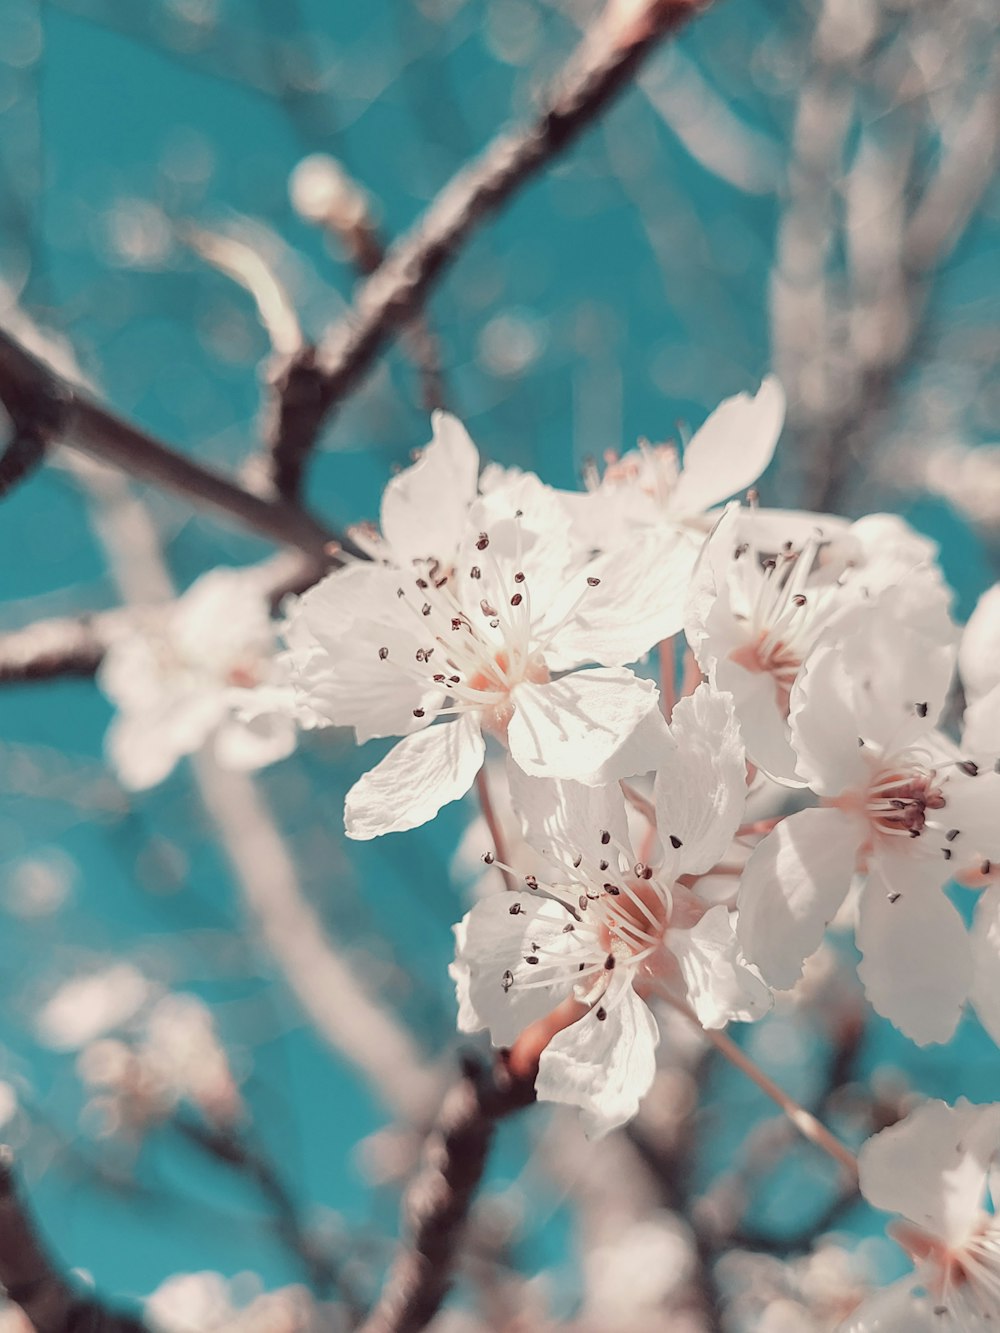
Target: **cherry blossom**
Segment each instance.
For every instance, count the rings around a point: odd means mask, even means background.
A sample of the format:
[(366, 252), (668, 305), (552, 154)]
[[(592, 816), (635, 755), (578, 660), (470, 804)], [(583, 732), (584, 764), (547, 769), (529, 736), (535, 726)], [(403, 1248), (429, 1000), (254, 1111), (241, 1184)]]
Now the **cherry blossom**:
[(106, 736), (106, 750), (122, 784), (131, 789), (150, 788), (166, 778), (180, 758), (211, 742), (218, 762), (229, 769), (252, 770), (287, 756), (295, 748), (295, 725), (285, 711), (260, 708), (252, 718), (243, 715), (241, 707), (255, 687), (267, 686), (279, 677), (275, 659), (277, 632), (257, 580), (241, 570), (218, 568), (199, 578), (169, 609), (123, 627), (110, 644), (97, 676), (99, 685), (118, 710)]
[[(655, 549), (641, 538), (622, 550), (595, 557), (578, 549), (559, 499), (532, 474), (492, 472), (478, 496), (469, 499), (475, 449), (456, 423), (437, 414), (434, 440), (414, 467), (394, 478), (383, 502), (382, 535), (367, 534), (375, 560), (335, 571), (303, 596), (290, 612), (288, 660), (301, 703), (328, 724), (353, 726), (359, 743), (375, 737), (403, 736), (383, 760), (357, 782), (346, 799), (345, 826), (350, 837), (363, 839), (420, 825), (469, 789), (484, 760), (486, 735), (500, 740), (525, 773), (600, 783), (650, 768), (661, 725), (655, 687), (626, 668), (656, 644), (679, 613), (685, 590), (685, 567), (654, 563)], [(454, 492), (446, 480), (454, 470), (458, 475)]]
[(814, 650), (791, 695), (790, 729), (799, 775), (822, 800), (821, 806), (792, 813), (761, 841), (747, 863), (739, 895), (739, 934), (743, 950), (775, 987), (792, 986), (843, 901), (855, 871), (867, 876), (858, 904), (857, 942), (864, 958), (858, 970), (873, 1007), (921, 1045), (950, 1038), (970, 989), (972, 947), (960, 915), (943, 891), (956, 851), (966, 845), (984, 856), (1000, 856), (1000, 775), (968, 758), (936, 727), (953, 671), (951, 650), (883, 617), (874, 608), (837, 639)]
[(929, 1100), (900, 1122), (865, 1142), (858, 1157), (860, 1190), (873, 1207), (902, 1217), (889, 1231), (914, 1261), (913, 1273), (863, 1303), (841, 1327), (841, 1333), (971, 1333), (1000, 1323), (1000, 1224), (995, 1213), (1000, 1191), (996, 1162), (1000, 1146), (1000, 1105), (974, 1105), (963, 1099), (953, 1106)]
[(892, 515), (873, 515), (852, 525), (818, 516), (794, 516), (783, 530), (778, 512), (760, 514), (732, 505), (705, 545), (690, 591), (684, 630), (702, 669), (717, 687), (733, 694), (749, 758), (760, 769), (781, 783), (800, 786), (788, 722), (792, 689), (814, 647), (835, 634), (853, 609), (879, 599), (884, 614), (919, 628), (935, 641), (948, 642), (953, 635), (947, 608), (950, 595), (935, 563), (936, 548)]
[(709, 871), (723, 855), (739, 823), (745, 797), (744, 756), (730, 699), (705, 686), (676, 707), (671, 730), (663, 736), (654, 792), (659, 847), (647, 863), (641, 863), (630, 835), (623, 794), (619, 786), (589, 787), (570, 781), (538, 781), (511, 767), (511, 790), (529, 842), (551, 862), (548, 883), (529, 874), (527, 892), (498, 893), (479, 901), (456, 928), (455, 978), (459, 997), (459, 1026), (464, 1032), (488, 1028), (495, 1045), (510, 1045), (529, 1024), (553, 1017), (554, 1033), (542, 1052), (536, 1086), (539, 1098), (580, 1106), (589, 1134), (601, 1134), (631, 1118), (653, 1079), (659, 1029), (649, 1005), (660, 994), (691, 1008), (706, 1028), (758, 1017), (770, 1004), (768, 990), (739, 954), (729, 909), (705, 904), (689, 886), (689, 878)]

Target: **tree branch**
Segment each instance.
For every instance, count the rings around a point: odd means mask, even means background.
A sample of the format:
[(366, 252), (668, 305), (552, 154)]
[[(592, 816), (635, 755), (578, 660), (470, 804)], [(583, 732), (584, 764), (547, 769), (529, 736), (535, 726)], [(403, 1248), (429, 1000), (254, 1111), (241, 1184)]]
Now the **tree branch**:
[(144, 1325), (134, 1317), (107, 1309), (94, 1298), (76, 1291), (66, 1281), (47, 1252), (19, 1194), (13, 1170), (13, 1152), (5, 1146), (0, 1149), (0, 1280), (9, 1298), (22, 1309), (37, 1333), (145, 1333)]
[(447, 1091), (434, 1128), (425, 1143), (422, 1166), (404, 1196), (403, 1213), (409, 1240), (392, 1267), (378, 1302), (359, 1333), (418, 1333), (433, 1319), (450, 1287), (455, 1258), (476, 1190), (481, 1181), (498, 1121), (535, 1100), (533, 1079), (514, 1079), (502, 1059), (486, 1070), (474, 1059), (464, 1061), (461, 1078)]
[(639, 67), (661, 41), (706, 7), (710, 0), (650, 0), (630, 25), (605, 23), (587, 35), (531, 123), (515, 131), (502, 133), (470, 164), (462, 168), (442, 190), (413, 229), (390, 247), (384, 260), (361, 287), (352, 310), (324, 338), (315, 354), (317, 392), (310, 416), (303, 412), (297, 432), (285, 432), (271, 452), (270, 471), (275, 491), (285, 496), (299, 493), (305, 462), (325, 419), (367, 374), (380, 351), (422, 309), (437, 278), (453, 263), (474, 231), (585, 131), (618, 94), (628, 86)]
[(256, 496), (218, 473), (169, 448), (144, 431), (97, 404), (29, 352), (11, 336), (0, 329), (0, 397), (15, 423), (35, 422), (47, 438), (68, 437), (71, 445), (136, 477), (235, 519), (241, 525), (281, 545), (297, 548), (315, 559), (329, 559), (326, 553), (333, 536), (299, 506), (281, 498), (270, 500)]

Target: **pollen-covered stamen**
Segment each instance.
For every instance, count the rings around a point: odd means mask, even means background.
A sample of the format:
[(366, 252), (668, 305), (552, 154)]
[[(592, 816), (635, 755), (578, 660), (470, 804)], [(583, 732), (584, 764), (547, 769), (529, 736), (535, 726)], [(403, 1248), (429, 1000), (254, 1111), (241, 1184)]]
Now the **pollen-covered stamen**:
[[(918, 769), (907, 771), (900, 767), (893, 767), (878, 774), (868, 789), (865, 806), (866, 812), (875, 830), (879, 833), (914, 838), (919, 837), (929, 825), (940, 828), (940, 822), (929, 817), (928, 812), (935, 812), (945, 809), (947, 801), (941, 786), (937, 784), (935, 771)], [(949, 829), (944, 837), (949, 841), (958, 835), (958, 830)]]

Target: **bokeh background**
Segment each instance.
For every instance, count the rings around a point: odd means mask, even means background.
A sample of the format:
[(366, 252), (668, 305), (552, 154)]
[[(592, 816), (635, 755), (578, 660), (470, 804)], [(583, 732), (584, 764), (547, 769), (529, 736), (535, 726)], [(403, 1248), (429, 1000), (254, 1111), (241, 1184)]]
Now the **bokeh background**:
[[(653, 58), (635, 87), (585, 138), (470, 243), (427, 307), (449, 405), (464, 418), (485, 456), (572, 487), (585, 459), (697, 426), (715, 403), (776, 369), (790, 394), (790, 420), (763, 501), (843, 512), (895, 509), (937, 541), (962, 619), (997, 573), (1000, 553), (1000, 188), (1000, 62), (993, 0), (726, 0)], [(177, 1328), (308, 1329), (309, 1301), (263, 1306), (258, 1293), (311, 1282), (317, 1299), (366, 1305), (392, 1252), (399, 1192), (419, 1136), (400, 1123), (400, 1100), (314, 1027), (273, 959), (190, 765), (150, 794), (124, 794), (101, 758), (110, 709), (92, 681), (3, 687), (0, 709), (0, 1134), (18, 1149), (32, 1204), (57, 1251), (106, 1293), (137, 1302), (179, 1273), (218, 1273), (174, 1292), (160, 1316)], [(329, 153), (362, 185), (386, 240), (408, 227), (442, 184), (506, 122), (529, 116), (538, 90), (568, 57), (595, 7), (556, 0), (0, 0), (0, 305), (68, 342), (84, 373), (113, 407), (200, 460), (238, 472), (258, 437), (267, 339), (248, 294), (185, 247), (178, 229), (192, 222), (254, 245), (288, 287), (308, 336), (318, 336), (349, 302), (358, 274), (340, 244), (293, 209), (288, 180), (305, 156)], [(588, 1151), (571, 1121), (537, 1109), (504, 1127), (463, 1269), (455, 1327), (714, 1328), (683, 1284), (715, 1286), (729, 1297), (729, 1327), (808, 1333), (835, 1325), (838, 1293), (899, 1266), (875, 1216), (838, 1198), (833, 1168), (784, 1132), (755, 1090), (676, 1034), (653, 1105), (635, 1131)], [(376, 756), (327, 733), (255, 782), (329, 944), (400, 1031), (427, 1078), (447, 1070), (455, 1052), (450, 926), (467, 907), (483, 838), (471, 802), (449, 807), (431, 827), (353, 846), (340, 833), (343, 793)], [(740, 1037), (767, 1069), (855, 1141), (893, 1116), (908, 1092), (1000, 1100), (998, 1052), (971, 1017), (949, 1048), (919, 1051), (860, 1007), (847, 952), (828, 951), (805, 997)], [(119, 603), (121, 574), (86, 478), (58, 455), (0, 508), (0, 627)], [(309, 478), (310, 503), (338, 527), (374, 515), (385, 479), (430, 436), (417, 371), (397, 345), (325, 434)], [(141, 503), (177, 587), (217, 564), (244, 564), (269, 554), (265, 544), (146, 490)], [(160, 1082), (136, 1124), (113, 1079), (152, 1048)], [(206, 1127), (224, 1097), (239, 1098), (246, 1162), (225, 1162)], [(807, 1257), (830, 1228), (854, 1258)], [(321, 1255), (320, 1271), (303, 1258), (303, 1236)], [(710, 1239), (691, 1248), (691, 1219)]]

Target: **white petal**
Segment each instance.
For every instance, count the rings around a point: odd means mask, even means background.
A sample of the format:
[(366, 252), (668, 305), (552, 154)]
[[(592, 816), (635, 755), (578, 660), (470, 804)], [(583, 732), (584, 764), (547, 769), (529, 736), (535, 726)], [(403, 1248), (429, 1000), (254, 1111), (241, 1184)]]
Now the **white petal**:
[[(451, 970), (460, 1002), (459, 1026), (464, 1032), (488, 1028), (494, 1045), (509, 1046), (528, 1025), (552, 1012), (573, 990), (575, 968), (573, 957), (586, 949), (567, 928), (573, 918), (561, 904), (534, 894), (496, 892), (480, 901), (456, 927), (456, 960)], [(538, 964), (527, 964), (527, 957), (539, 958)], [(548, 966), (553, 959), (558, 960), (558, 969)], [(537, 984), (548, 979), (550, 984)]]
[(717, 688), (733, 695), (747, 757), (757, 768), (784, 785), (803, 786), (803, 782), (796, 774), (797, 757), (791, 743), (788, 723), (780, 705), (774, 679), (769, 672), (749, 672), (731, 660), (720, 660), (714, 671), (714, 683)]
[(728, 505), (700, 550), (692, 575), (685, 604), (684, 627), (687, 640), (704, 672), (711, 672), (717, 656), (716, 631), (732, 619), (727, 608), (720, 605), (720, 595), (725, 588), (727, 572), (740, 541), (741, 510), (737, 503)]
[(996, 1043), (1000, 1046), (1000, 885), (994, 885), (981, 894), (976, 909), (971, 938), (973, 957), (973, 980), (971, 998), (981, 1022)]
[(1000, 1104), (976, 1106), (961, 1098), (953, 1107), (936, 1100), (925, 1102), (900, 1122), (880, 1132), (863, 1145), (858, 1156), (860, 1191), (875, 1208), (902, 1215), (914, 1224), (950, 1245), (961, 1245), (980, 1216), (991, 1160), (1000, 1148)]
[(975, 853), (983, 857), (1000, 861), (1000, 773), (990, 770), (971, 777), (960, 772), (951, 776), (946, 788), (947, 809), (942, 814), (952, 826), (960, 829), (961, 849), (964, 853)]
[(963, 724), (962, 747), (967, 754), (978, 755), (1000, 754), (1000, 684), (990, 691), (978, 698), (966, 708)]
[(666, 729), (658, 707), (658, 692), (652, 683), (621, 667), (578, 672), (546, 685), (519, 684), (511, 694), (515, 709), (508, 731), (508, 744), (512, 758), (528, 775), (569, 778), (592, 786), (650, 771), (657, 763)]
[[(588, 663), (613, 666), (635, 662), (662, 641), (681, 630), (689, 582), (699, 547), (684, 534), (675, 534), (667, 529), (636, 534), (631, 541), (586, 564), (577, 577), (582, 592), (586, 579), (600, 579), (598, 585), (587, 588), (576, 612), (554, 637), (551, 659), (556, 670)], [(552, 616), (557, 622), (559, 614), (558, 604)]]
[(363, 841), (386, 833), (419, 827), (435, 816), (442, 806), (462, 796), (469, 790), (483, 762), (486, 747), (475, 715), (466, 715), (454, 721), (432, 726), (399, 742), (376, 767), (364, 775), (347, 794), (345, 809), (345, 828), (349, 837)]
[(834, 796), (868, 783), (868, 765), (859, 745), (859, 721), (854, 694), (854, 679), (836, 646), (823, 646), (810, 655), (793, 688), (790, 705), (789, 721), (792, 744), (798, 757), (797, 770), (799, 776), (819, 795)]
[[(633, 860), (624, 798), (619, 785), (593, 786), (567, 780), (535, 778), (527, 775), (513, 762), (509, 762), (508, 773), (511, 799), (529, 843), (536, 849), (562, 865), (574, 866), (578, 857), (582, 857), (582, 873), (596, 873), (600, 860), (612, 860), (618, 866), (618, 846), (628, 849), (630, 864)], [(601, 841), (605, 833), (610, 836), (607, 844)]]
[(970, 989), (972, 965), (971, 946), (963, 921), (943, 891), (944, 870), (936, 861), (920, 855), (882, 854), (873, 859), (859, 905), (857, 944), (863, 955), (858, 971), (871, 1006), (919, 1045), (948, 1041), (954, 1032)]
[(729, 1020), (752, 1021), (768, 1011), (772, 1003), (770, 991), (758, 974), (747, 965), (741, 955), (729, 910), (721, 904), (710, 909), (691, 930), (670, 932), (669, 947), (679, 964), (687, 989), (689, 1001), (703, 1026), (707, 1028), (723, 1027)]
[(1000, 582), (982, 595), (963, 633), (959, 655), (959, 668), (967, 696), (973, 702), (1000, 684)]
[(206, 742), (226, 713), (225, 692), (221, 689), (162, 696), (159, 707), (121, 713), (112, 721), (105, 738), (106, 753), (122, 784), (133, 791), (147, 789), (166, 779), (180, 757), (194, 753)]
[(536, 1087), (538, 1099), (580, 1106), (587, 1135), (597, 1138), (631, 1119), (637, 1112), (640, 1100), (650, 1088), (656, 1071), (655, 1052), (659, 1037), (658, 1027), (650, 1011), (627, 983), (617, 994), (553, 1037), (542, 1053)]
[(723, 401), (698, 430), (685, 448), (681, 474), (671, 499), (671, 510), (676, 513), (699, 513), (752, 485), (760, 476), (771, 461), (784, 422), (785, 396), (779, 381), (773, 376), (767, 376), (754, 397), (741, 393)]
[(743, 817), (746, 799), (746, 769), (744, 752), (731, 696), (703, 684), (690, 696), (679, 701), (672, 713), (668, 744), (657, 770), (654, 797), (661, 840), (671, 836), (680, 842), (677, 859), (678, 873), (702, 874), (722, 860)]
[(865, 829), (861, 822), (835, 809), (807, 809), (788, 816), (756, 846), (745, 868), (738, 898), (739, 916), (737, 934), (746, 959), (757, 966), (765, 980), (776, 988), (789, 988), (800, 977), (803, 961), (818, 949), (826, 929), (846, 896)]
[(476, 496), (479, 465), (478, 453), (464, 426), (450, 414), (438, 411), (433, 414), (433, 437), (416, 463), (401, 472), (390, 481), (383, 494), (380, 518), (382, 533), (397, 564), (404, 565), (415, 559), (437, 557), (449, 564), (466, 529), (469, 509)]

